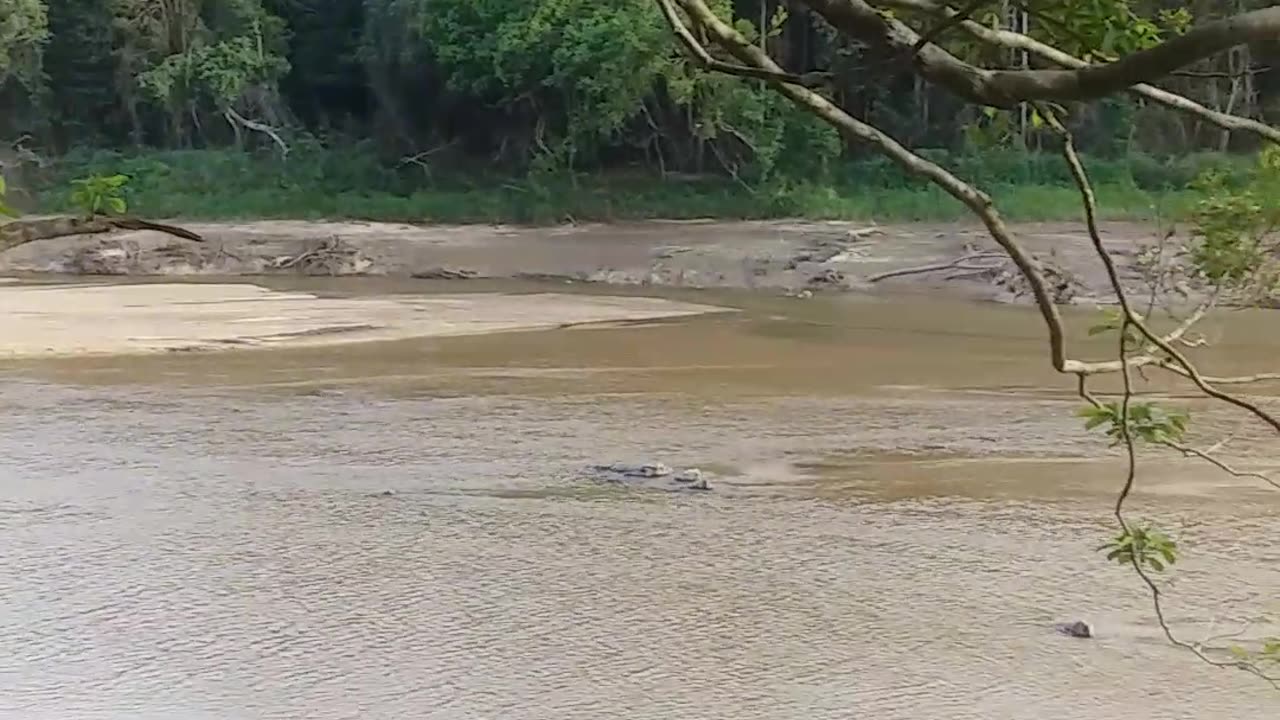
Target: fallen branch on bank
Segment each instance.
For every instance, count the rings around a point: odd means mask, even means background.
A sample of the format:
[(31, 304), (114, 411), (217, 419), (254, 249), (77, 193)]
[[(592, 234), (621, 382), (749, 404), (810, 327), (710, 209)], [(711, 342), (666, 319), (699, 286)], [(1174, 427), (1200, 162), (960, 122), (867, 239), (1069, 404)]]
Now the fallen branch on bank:
[(80, 235), (102, 234), (120, 230), (152, 230), (195, 242), (204, 242), (199, 234), (181, 227), (129, 217), (112, 217), (95, 215), (90, 217), (61, 217), (13, 220), (0, 225), (0, 252), (35, 241)]
[[(873, 283), (897, 277), (956, 269), (979, 272), (1000, 269), (1007, 258), (1006, 253), (993, 251), (985, 251), (966, 255), (952, 261), (941, 263), (898, 269), (877, 274), (868, 277), (866, 281)], [(972, 266), (967, 264), (974, 260), (997, 259), (1003, 261), (995, 265)]]
[(328, 275), (332, 276), (358, 274), (368, 267), (369, 261), (359, 249), (346, 242), (336, 235), (326, 240), (314, 243), (295, 256), (286, 255), (276, 258), (267, 265), (268, 270), (293, 270), (305, 275)]

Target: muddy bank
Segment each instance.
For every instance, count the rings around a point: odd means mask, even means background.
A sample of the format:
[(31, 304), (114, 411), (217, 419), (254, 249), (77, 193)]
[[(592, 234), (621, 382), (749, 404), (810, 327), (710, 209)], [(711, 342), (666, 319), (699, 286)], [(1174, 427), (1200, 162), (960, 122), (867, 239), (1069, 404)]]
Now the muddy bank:
[[(684, 288), (745, 288), (790, 293), (861, 289), (945, 291), (973, 298), (1022, 301), (1010, 268), (994, 254), (998, 250), (981, 226), (949, 224), (869, 225), (833, 222), (653, 222), (532, 228), (501, 226), (422, 226), (386, 223), (294, 221), (265, 221), (238, 223), (183, 223), (208, 239), (202, 245), (147, 231), (40, 241), (0, 254), (0, 274), (56, 273), (141, 276), (356, 275), (434, 279), (529, 279)], [(1019, 225), (1019, 235), (1030, 251), (1079, 280), (1075, 302), (1093, 302), (1107, 298), (1106, 281), (1080, 224), (1046, 223)], [(1133, 280), (1131, 259), (1135, 248), (1154, 239), (1154, 228), (1140, 223), (1109, 223), (1105, 229), (1121, 266)], [(877, 279), (884, 275), (919, 266), (946, 265), (967, 257), (975, 258), (932, 272)]]

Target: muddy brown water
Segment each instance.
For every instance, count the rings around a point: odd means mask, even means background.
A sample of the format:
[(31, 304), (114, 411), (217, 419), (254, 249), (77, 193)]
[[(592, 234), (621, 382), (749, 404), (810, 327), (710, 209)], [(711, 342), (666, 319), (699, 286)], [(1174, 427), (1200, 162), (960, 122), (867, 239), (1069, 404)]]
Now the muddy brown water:
[[(6, 363), (0, 389), (0, 718), (1063, 718), (1273, 718), (1280, 696), (1242, 674), (1208, 668), (1163, 642), (1137, 580), (1092, 552), (1112, 529), (1107, 512), (1120, 476), (1117, 458), (1079, 428), (1071, 384), (1047, 371), (1039, 320), (1025, 309), (900, 297), (791, 299), (693, 293), (679, 297), (744, 308), (738, 313), (648, 323), (322, 348)], [(1133, 511), (1157, 518), (1188, 544), (1169, 596), (1169, 618), (1192, 639), (1246, 627), (1243, 640), (1262, 635), (1280, 579), (1280, 555), (1273, 541), (1280, 495), (1184, 462), (1151, 457), (1143, 467)], [(715, 492), (693, 496), (599, 486), (575, 475), (586, 463), (643, 459), (708, 468)], [(1218, 343), (1215, 372), (1267, 369), (1280, 346), (1274, 315), (1240, 313), (1207, 330)], [(1267, 469), (1277, 445), (1263, 433), (1240, 432), (1240, 462)], [(1238, 429), (1238, 416), (1213, 410), (1196, 419), (1206, 440)], [(1053, 622), (1078, 618), (1093, 621), (1099, 637), (1085, 642), (1053, 634)], [(406, 287), (348, 282), (307, 286), (330, 293), (396, 292)]]

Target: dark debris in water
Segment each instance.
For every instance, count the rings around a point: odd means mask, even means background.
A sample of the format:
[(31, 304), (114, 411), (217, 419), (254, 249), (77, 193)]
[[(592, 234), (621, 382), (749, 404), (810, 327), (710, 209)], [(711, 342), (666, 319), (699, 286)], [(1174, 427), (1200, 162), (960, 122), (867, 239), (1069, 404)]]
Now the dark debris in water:
[(637, 464), (617, 463), (588, 466), (588, 475), (602, 481), (636, 487), (646, 487), (671, 491), (708, 491), (712, 489), (702, 471), (697, 468), (688, 468), (677, 471), (662, 462), (647, 462)]
[(1085, 639), (1094, 637), (1093, 631), (1090, 625), (1086, 622), (1078, 620), (1070, 623), (1057, 623), (1054, 628), (1061, 634), (1072, 637)]

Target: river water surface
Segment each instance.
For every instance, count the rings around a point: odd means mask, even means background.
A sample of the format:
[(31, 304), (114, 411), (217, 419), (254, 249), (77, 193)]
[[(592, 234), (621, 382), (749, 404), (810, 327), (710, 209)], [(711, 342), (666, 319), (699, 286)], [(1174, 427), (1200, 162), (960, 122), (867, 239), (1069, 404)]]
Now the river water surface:
[[(1093, 552), (1112, 530), (1109, 508), (1121, 477), (1117, 458), (1079, 428), (1071, 384), (1047, 371), (1037, 318), (1024, 310), (907, 299), (696, 298), (744, 307), (742, 312), (640, 324), (319, 348), (6, 363), (0, 390), (0, 718), (548, 718), (959, 718), (1275, 718), (1280, 696), (1246, 675), (1208, 668), (1164, 642), (1138, 580)], [(1133, 509), (1173, 529), (1188, 547), (1169, 594), (1169, 618), (1191, 639), (1243, 629), (1245, 642), (1269, 630), (1258, 621), (1280, 586), (1280, 555), (1273, 541), (1280, 495), (1184, 462), (1153, 458), (1144, 464)], [(579, 475), (586, 463), (650, 459), (709, 470), (715, 492), (692, 495), (603, 486)], [(1270, 317), (1241, 315), (1212, 332), (1232, 358), (1214, 370), (1265, 369), (1280, 345)], [(1264, 468), (1275, 455), (1271, 438), (1241, 432), (1243, 461)], [(1057, 636), (1054, 621), (1093, 621), (1099, 636), (1089, 642)], [(1212, 412), (1197, 421), (1206, 439), (1236, 430), (1237, 416)]]

